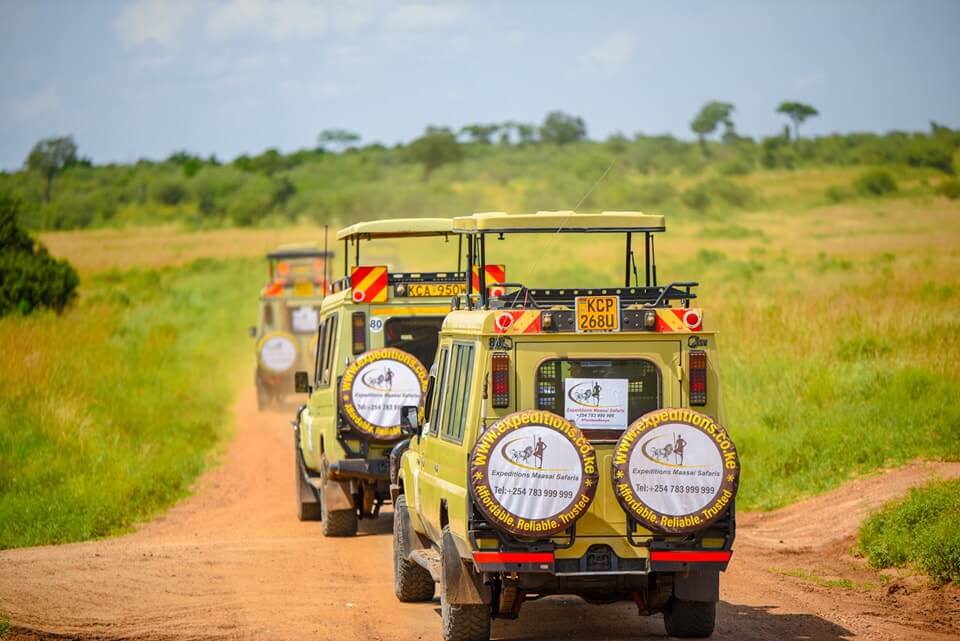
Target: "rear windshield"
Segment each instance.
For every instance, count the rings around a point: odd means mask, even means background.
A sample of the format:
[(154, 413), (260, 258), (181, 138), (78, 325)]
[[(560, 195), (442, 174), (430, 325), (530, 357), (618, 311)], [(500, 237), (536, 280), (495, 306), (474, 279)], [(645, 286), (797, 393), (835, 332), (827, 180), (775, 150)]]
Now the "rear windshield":
[(614, 437), (637, 418), (650, 411), (661, 407), (662, 398), (660, 370), (654, 363), (645, 359), (615, 359), (605, 360), (583, 359), (552, 359), (542, 363), (537, 370), (537, 408), (551, 411), (570, 420), (590, 436), (601, 438), (608, 436)]
[(413, 355), (429, 370), (436, 354), (443, 317), (406, 317), (404, 318), (391, 318), (385, 323), (384, 332), (384, 343), (386, 347), (396, 347)]

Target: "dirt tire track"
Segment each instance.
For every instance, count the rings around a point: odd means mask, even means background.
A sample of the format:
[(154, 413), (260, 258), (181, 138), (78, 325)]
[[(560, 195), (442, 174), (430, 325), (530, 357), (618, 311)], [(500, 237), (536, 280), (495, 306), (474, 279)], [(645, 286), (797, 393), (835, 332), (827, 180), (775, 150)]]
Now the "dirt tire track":
[[(251, 389), (238, 401), (236, 434), (223, 465), (202, 477), (195, 495), (131, 535), (86, 543), (0, 551), (0, 611), (9, 615), (14, 626), (12, 639), (135, 639), (143, 641), (230, 639), (436, 640), (440, 637), (439, 604), (401, 604), (393, 595), (389, 512), (376, 521), (361, 521), (361, 534), (353, 539), (323, 539), (318, 524), (295, 520), (290, 462), (292, 408), (258, 414)], [(892, 592), (884, 587), (852, 590), (828, 588), (770, 571), (802, 569), (824, 576), (853, 576), (867, 584), (877, 578), (861, 561), (846, 555), (857, 525), (867, 510), (934, 476), (960, 477), (960, 463), (922, 463), (860, 480), (827, 494), (772, 513), (742, 515), (732, 568), (723, 576), (716, 639), (956, 639), (960, 634), (960, 589), (930, 590), (916, 579), (898, 579)], [(661, 617), (638, 617), (634, 605), (593, 606), (567, 596), (526, 603), (521, 620), (494, 622), (494, 639), (631, 639), (664, 637)]]

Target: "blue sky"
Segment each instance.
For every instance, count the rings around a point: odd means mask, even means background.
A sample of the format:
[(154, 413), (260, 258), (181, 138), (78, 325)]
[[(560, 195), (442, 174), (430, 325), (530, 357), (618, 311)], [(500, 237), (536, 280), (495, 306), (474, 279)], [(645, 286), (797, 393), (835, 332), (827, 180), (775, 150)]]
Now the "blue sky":
[(0, 0), (0, 168), (17, 168), (39, 137), (73, 134), (83, 154), (98, 163), (163, 157), (178, 149), (230, 158), (274, 146), (285, 151), (312, 146), (322, 128), (345, 128), (360, 133), (364, 141), (390, 144), (417, 136), (427, 124), (458, 126), (469, 123), (513, 120), (539, 123), (547, 111), (561, 109), (585, 118), (591, 138), (602, 138), (615, 131), (690, 135), (688, 124), (701, 103), (714, 98), (735, 103), (737, 130), (756, 136), (778, 132), (785, 120), (773, 110), (785, 98), (810, 102), (821, 111), (800, 133), (928, 129), (931, 119), (960, 129), (960, 2), (954, 0), (758, 2), (432, 2), (403, 0), (194, 0), (106, 0), (94, 2)]

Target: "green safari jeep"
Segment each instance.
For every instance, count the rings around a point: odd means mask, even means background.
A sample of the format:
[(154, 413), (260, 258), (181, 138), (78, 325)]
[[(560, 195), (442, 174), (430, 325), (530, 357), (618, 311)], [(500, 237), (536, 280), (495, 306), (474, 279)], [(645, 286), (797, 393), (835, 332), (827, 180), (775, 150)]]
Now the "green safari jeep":
[[(717, 333), (706, 326), (690, 281), (658, 285), (653, 257), (654, 234), (665, 230), (664, 217), (632, 212), (543, 212), (529, 215), (481, 214), (454, 219), (453, 231), (466, 237), (472, 265), (486, 265), (487, 239), (529, 233), (616, 233), (625, 235), (627, 264), (623, 286), (537, 289), (505, 282), (501, 294), (459, 298), (459, 309), (446, 316), (422, 409), (412, 404), (402, 410), (403, 429), (410, 439), (395, 446), (391, 462), (391, 492), (394, 499), (394, 572), (396, 597), (406, 602), (431, 600), (439, 582), (443, 636), (446, 641), (487, 641), (491, 619), (517, 617), (525, 601), (556, 594), (575, 594), (592, 603), (634, 601), (641, 615), (663, 613), (667, 634), (680, 637), (706, 637), (713, 633), (720, 574), (730, 561), (735, 532), (734, 502), (739, 478), (739, 458), (724, 422), (719, 382)], [(647, 271), (642, 284), (633, 259), (632, 243), (642, 238)]]

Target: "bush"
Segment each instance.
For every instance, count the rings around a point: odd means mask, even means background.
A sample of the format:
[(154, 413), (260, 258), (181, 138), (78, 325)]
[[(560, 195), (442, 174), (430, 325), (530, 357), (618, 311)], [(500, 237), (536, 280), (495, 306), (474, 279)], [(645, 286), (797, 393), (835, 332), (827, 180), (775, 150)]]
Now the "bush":
[(635, 198), (640, 207), (651, 206), (657, 206), (677, 196), (676, 190), (671, 183), (663, 181), (656, 181), (644, 184), (638, 187)]
[(746, 161), (742, 159), (733, 159), (719, 164), (717, 168), (718, 172), (723, 175), (733, 176), (746, 175), (750, 173), (752, 169), (751, 165)]
[(46, 307), (60, 312), (74, 297), (79, 280), (75, 270), (67, 261), (53, 259), (42, 244), (34, 241), (20, 228), (17, 219), (18, 203), (9, 197), (0, 196), (0, 317), (15, 311), (26, 314), (38, 307)]
[(941, 182), (936, 189), (936, 193), (952, 200), (960, 199), (960, 180), (956, 179), (949, 179)]
[(754, 197), (752, 190), (724, 178), (713, 178), (700, 183), (683, 192), (681, 199), (690, 208), (699, 211), (704, 211), (710, 207), (712, 203), (721, 202), (731, 207), (742, 208), (750, 204)]
[(153, 188), (153, 195), (156, 200), (163, 204), (172, 206), (178, 204), (187, 198), (187, 192), (180, 180), (160, 180)]
[(878, 568), (900, 567), (913, 562), (937, 582), (960, 581), (960, 540), (954, 527), (960, 516), (960, 479), (946, 482), (937, 482), (922, 488), (913, 488), (906, 500), (892, 503), (867, 519), (860, 530), (859, 539), (860, 549), (868, 558), (871, 566)]
[(937, 169), (951, 175), (955, 173), (953, 162), (953, 150), (949, 144), (940, 140), (924, 139), (916, 142), (907, 149), (905, 157), (907, 164), (917, 167), (928, 167)]
[(855, 181), (854, 186), (858, 193), (869, 196), (881, 196), (897, 192), (898, 188), (895, 179), (888, 171), (881, 169), (869, 171), (863, 174)]
[(845, 202), (851, 199), (853, 195), (850, 191), (842, 187), (836, 186), (831, 186), (825, 190), (825, 196), (828, 201), (832, 203), (840, 203)]

